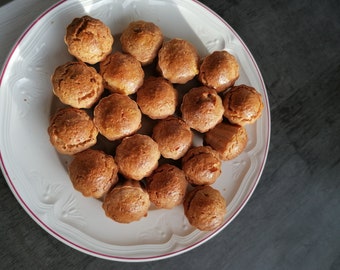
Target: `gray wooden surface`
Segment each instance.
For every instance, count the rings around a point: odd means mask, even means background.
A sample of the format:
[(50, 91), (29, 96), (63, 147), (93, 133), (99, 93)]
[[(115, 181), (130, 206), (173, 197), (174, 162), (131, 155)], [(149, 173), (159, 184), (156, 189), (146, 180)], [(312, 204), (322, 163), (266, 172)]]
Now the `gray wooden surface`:
[[(272, 118), (272, 133), (268, 160), (259, 184), (245, 208), (229, 226), (217, 236), (201, 246), (185, 254), (161, 261), (142, 263), (127, 263), (107, 261), (86, 255), (67, 246), (55, 239), (38, 226), (18, 204), (2, 175), (0, 181), (0, 269), (217, 269), (321, 269), (340, 270), (340, 3), (335, 0), (288, 1), (276, 0), (201, 0), (227, 21), (238, 33), (248, 46), (258, 64), (266, 83), (270, 101)], [(33, 19), (56, 1), (16, 0), (2, 2), (0, 9), (0, 65), (4, 63), (6, 57), (15, 41)]]

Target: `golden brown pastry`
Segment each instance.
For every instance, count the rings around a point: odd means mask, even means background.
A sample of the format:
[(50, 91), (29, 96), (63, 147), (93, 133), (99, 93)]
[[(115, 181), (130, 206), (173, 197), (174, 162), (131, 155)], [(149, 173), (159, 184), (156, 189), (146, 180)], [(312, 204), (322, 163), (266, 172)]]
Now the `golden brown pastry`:
[(147, 216), (148, 210), (150, 206), (150, 202), (148, 193), (143, 189), (139, 181), (130, 180), (126, 180), (124, 183), (116, 185), (105, 197), (102, 207), (104, 209), (106, 216), (107, 216), (117, 222), (122, 223), (129, 223), (140, 220), (142, 218)]
[(177, 91), (170, 82), (162, 77), (149, 77), (144, 80), (143, 85), (138, 89), (137, 93), (137, 97), (136, 101), (140, 108), (143, 113), (148, 116), (152, 119), (163, 119), (170, 115), (174, 114), (176, 109), (178, 97)]
[(76, 18), (67, 26), (66, 33), (64, 40), (68, 48), (69, 53), (74, 56), (79, 60), (91, 64), (95, 64), (103, 60), (106, 56), (110, 54), (112, 50), (112, 46), (114, 42), (114, 39), (108, 26), (107, 26), (101, 21), (87, 15), (80, 18)]
[(119, 172), (127, 178), (135, 180), (141, 180), (145, 177), (149, 176), (158, 166), (158, 161), (160, 157), (160, 154), (157, 143), (150, 137), (146, 135), (136, 134), (129, 137), (124, 138), (121, 143), (117, 146), (116, 151), (115, 159), (117, 164), (119, 168)]
[(202, 62), (199, 73), (198, 78), (201, 83), (206, 86), (213, 88), (218, 92), (221, 92), (233, 85), (239, 77), (239, 66), (237, 61), (235, 57), (231, 54), (226, 51), (216, 51), (211, 54), (205, 57)]
[(93, 120), (100, 133), (109, 140), (113, 141), (135, 133), (141, 126), (141, 122), (142, 116), (140, 111), (136, 102), (129, 97), (128, 96), (115, 93), (101, 99), (94, 109), (94, 116)]
[(199, 56), (197, 51), (195, 47), (189, 42), (185, 40), (176, 38), (164, 43), (159, 51), (158, 56), (158, 61), (157, 68), (160, 72), (162, 76), (168, 80), (173, 83), (184, 84), (193, 79), (199, 72)]
[(69, 105), (75, 108), (91, 108), (93, 104), (97, 102), (104, 90), (103, 81), (101, 75), (92, 67), (88, 66), (82, 62), (69, 62), (65, 64), (57, 67), (51, 79), (54, 94), (59, 98), (62, 103)]
[(165, 119), (160, 120), (153, 128), (152, 138), (157, 142), (161, 153), (164, 158), (168, 158), (176, 160), (182, 157), (187, 151), (191, 147), (193, 140), (193, 134), (189, 126), (181, 119), (174, 116), (170, 116)]
[(187, 177), (188, 182), (194, 185), (210, 185), (214, 183), (221, 174), (221, 161), (218, 153), (209, 146), (198, 146), (190, 149), (182, 159), (182, 169)]
[(163, 36), (160, 28), (156, 25), (154, 23), (141, 20), (137, 21), (131, 22), (128, 26), (122, 33), (120, 40), (123, 52), (128, 53), (135, 57), (142, 65), (146, 65), (152, 63), (156, 56), (162, 44), (163, 40)]
[(158, 208), (163, 208), (170, 209), (182, 203), (185, 195), (188, 184), (184, 172), (180, 169), (173, 165), (167, 164), (162, 164), (147, 178), (146, 189), (149, 194), (151, 202)]
[(97, 140), (98, 131), (89, 115), (83, 110), (70, 107), (58, 110), (51, 118), (50, 123), (48, 129), (48, 133), (50, 137), (50, 142), (56, 149), (59, 153), (67, 155), (72, 155), (82, 151), (96, 144)]
[(185, 122), (192, 128), (202, 133), (206, 132), (222, 121), (223, 117), (224, 109), (221, 98), (214, 89), (209, 88), (204, 86), (199, 86), (201, 87), (192, 88), (189, 92), (184, 95), (183, 100), (181, 106), (182, 117)]
[(140, 62), (135, 58), (133, 56), (116, 51), (105, 58), (100, 64), (100, 74), (102, 75), (104, 82), (104, 87), (114, 93), (118, 93), (127, 95), (134, 94), (143, 83), (144, 77), (144, 71), (141, 66)]
[(97, 150), (88, 149), (76, 154), (73, 159), (69, 166), (69, 175), (72, 183), (75, 189), (80, 192), (87, 197), (102, 198), (109, 190), (113, 185), (117, 183), (118, 179), (118, 167), (115, 162), (112, 156), (105, 154), (103, 151)]
[(204, 139), (204, 143), (210, 146), (219, 153), (221, 160), (230, 160), (235, 158), (243, 152), (247, 144), (248, 139), (246, 129), (242, 126), (230, 124), (231, 123), (222, 122), (212, 129), (205, 134)]
[(223, 104), (225, 109), (224, 116), (232, 123), (240, 125), (252, 124), (261, 116), (262, 112), (264, 106), (262, 101), (261, 94), (257, 92), (255, 88), (245, 85), (233, 86), (223, 97)]
[(200, 230), (205, 231), (210, 231), (215, 229), (222, 225), (226, 214), (226, 202), (218, 190), (215, 189), (208, 185), (198, 186), (186, 194), (183, 205), (184, 205), (184, 212), (190, 224)]

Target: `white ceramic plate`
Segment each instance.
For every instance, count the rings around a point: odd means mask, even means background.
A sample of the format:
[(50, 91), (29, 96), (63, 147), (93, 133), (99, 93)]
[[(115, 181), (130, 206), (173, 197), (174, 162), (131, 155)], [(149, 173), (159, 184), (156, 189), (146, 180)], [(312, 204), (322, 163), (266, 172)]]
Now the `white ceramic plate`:
[[(267, 156), (270, 134), (270, 114), (267, 94), (262, 77), (254, 59), (244, 43), (233, 29), (215, 13), (197, 1), (184, 0), (153, 0), (145, 1), (129, 0), (123, 1), (119, 0), (83, 1), (62, 1), (49, 9), (33, 22), (16, 43), (5, 64), (0, 79), (0, 124), (1, 136), (0, 141), (1, 167), (8, 183), (16, 198), (27, 212), (39, 225), (53, 236), (68, 245), (83, 252), (102, 258), (121, 261), (146, 261), (170, 257), (192, 249), (203, 243), (218, 233), (230, 223), (242, 209), (253, 192), (260, 178)], [(86, 14), (98, 18), (108, 25), (115, 36), (119, 34), (130, 21), (141, 19), (155, 22), (167, 37), (180, 37), (188, 40), (196, 46), (201, 56), (213, 51), (225, 49), (236, 56), (241, 66), (241, 73), (237, 84), (243, 83), (253, 86), (262, 94), (265, 105), (262, 117), (253, 125), (247, 127), (249, 141), (246, 150), (236, 159), (223, 164), (223, 174), (213, 186), (219, 189), (228, 202), (227, 215), (222, 226), (212, 232), (204, 232), (197, 230), (188, 224), (181, 206), (171, 210), (150, 210), (148, 216), (140, 221), (126, 225), (116, 223), (106, 217), (98, 200), (86, 198), (74, 190), (67, 175), (67, 159), (57, 154), (54, 148), (50, 145), (47, 130), (52, 105), (55, 99), (51, 91), (50, 77), (56, 67), (72, 59), (68, 53), (63, 40), (66, 27), (74, 17), (79, 17)]]

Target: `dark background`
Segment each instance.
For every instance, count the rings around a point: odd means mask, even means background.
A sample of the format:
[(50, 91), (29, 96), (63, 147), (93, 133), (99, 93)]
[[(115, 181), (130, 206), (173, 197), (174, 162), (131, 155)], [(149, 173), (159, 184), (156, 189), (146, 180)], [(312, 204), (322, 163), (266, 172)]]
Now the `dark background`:
[[(251, 199), (234, 221), (218, 235), (204, 244), (182, 255), (161, 261), (142, 263), (126, 263), (107, 261), (83, 254), (63, 244), (42, 230), (21, 208), (9, 189), (2, 175), (0, 182), (0, 269), (217, 269), (326, 269), (335, 270), (340, 269), (340, 55), (340, 1), (304, 1), (257, 0), (253, 1), (238, 0), (201, 0), (231, 25), (245, 42), (252, 53), (262, 73), (267, 89), (271, 108), (272, 126), (271, 142), (267, 162), (261, 179)], [(42, 8), (36, 12), (36, 17), (54, 1), (43, 1)], [(31, 21), (24, 22), (27, 26)]]

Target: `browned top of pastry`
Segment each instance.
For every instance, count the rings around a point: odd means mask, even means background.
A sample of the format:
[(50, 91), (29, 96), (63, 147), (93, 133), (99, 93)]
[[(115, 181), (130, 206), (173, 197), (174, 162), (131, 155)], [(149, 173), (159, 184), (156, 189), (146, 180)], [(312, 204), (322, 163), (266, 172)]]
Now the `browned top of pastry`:
[(223, 91), (233, 85), (239, 77), (239, 65), (235, 57), (231, 54), (226, 51), (214, 51), (213, 53), (205, 57), (202, 62), (200, 66), (200, 71), (198, 77), (202, 84), (215, 89), (218, 93), (219, 92)]
[(113, 141), (135, 133), (141, 126), (141, 113), (136, 102), (129, 97), (128, 96), (115, 93), (101, 99), (94, 109), (94, 123), (97, 127), (100, 133), (108, 139)]
[(164, 78), (168, 79), (170, 82), (175, 83), (184, 84), (195, 77), (199, 71), (199, 56), (197, 51), (195, 47), (189, 42), (185, 40), (176, 38), (169, 41), (165, 42), (159, 51), (158, 56), (158, 64), (157, 68), (160, 72)]
[(180, 169), (173, 165), (167, 164), (162, 164), (153, 172), (151, 176), (147, 178), (146, 188), (149, 194), (151, 202), (158, 208), (163, 208), (170, 209), (182, 203), (185, 195), (188, 183), (185, 176), (184, 172)]
[(149, 196), (147, 192), (141, 187), (140, 182), (131, 180), (127, 180), (127, 181), (114, 187), (106, 196), (102, 206), (104, 210), (106, 215), (117, 222), (122, 223), (128, 223), (139, 220), (144, 217), (146, 217), (150, 204)]
[(94, 64), (99, 62), (103, 60), (107, 55), (111, 53), (114, 39), (108, 26), (107, 26), (101, 21), (95, 18), (86, 15), (80, 18), (76, 18), (67, 26), (66, 33), (64, 40), (68, 48), (69, 53), (74, 56), (79, 60), (90, 64)]
[(222, 122), (206, 133), (204, 137), (204, 142), (218, 152), (222, 160), (230, 160), (235, 158), (243, 152), (247, 144), (248, 138), (246, 130), (244, 127), (238, 125), (234, 125), (226, 122)]
[(93, 67), (88, 66), (82, 62), (67, 62), (67, 63), (57, 67), (51, 79), (53, 87), (53, 91), (55, 95), (59, 98), (61, 102), (67, 105), (77, 108), (91, 108), (94, 103), (99, 99), (104, 90), (103, 82), (102, 78)]
[(157, 142), (161, 153), (163, 157), (172, 159), (176, 160), (182, 157), (187, 151), (191, 147), (193, 140), (193, 134), (189, 126), (181, 119), (173, 116), (170, 116), (165, 119), (160, 120), (153, 128), (152, 138)]
[(191, 184), (198, 185), (210, 185), (214, 183), (221, 174), (221, 166), (222, 164), (218, 153), (209, 146), (198, 146), (190, 149), (182, 159), (182, 169), (186, 175), (188, 180)]
[(257, 92), (255, 88), (245, 85), (239, 85), (231, 88), (225, 95), (223, 99), (223, 104), (225, 109), (224, 116), (232, 123), (240, 125), (252, 124), (261, 116), (264, 105), (263, 104), (261, 94)]
[(190, 224), (200, 230), (204, 231), (208, 231), (213, 230), (220, 226), (223, 222), (226, 214), (226, 202), (225, 200), (217, 189), (215, 189), (208, 185), (204, 186), (198, 186), (188, 193), (187, 194), (184, 200), (184, 212)]
[(61, 109), (54, 114), (51, 118), (49, 128), (48, 126), (48, 131), (50, 138), (51, 144), (55, 147), (58, 152), (62, 154), (71, 155), (82, 151), (94, 145), (97, 141), (98, 131), (89, 115), (83, 110), (69, 107), (67, 108)]
[(177, 91), (170, 82), (162, 77), (149, 77), (144, 80), (143, 85), (138, 89), (137, 93), (137, 97), (136, 101), (140, 108), (143, 113), (148, 116), (152, 119), (161, 119), (165, 118), (170, 115), (174, 114), (176, 109), (178, 97)]
[(189, 92), (184, 95), (183, 100), (181, 106), (182, 117), (187, 124), (192, 128), (202, 133), (206, 132), (222, 121), (224, 110), (222, 100), (215, 90), (204, 86), (199, 86), (201, 87), (192, 88)]
[(112, 156), (105, 154), (103, 151), (97, 150), (88, 149), (75, 155), (72, 161), (69, 166), (69, 175), (74, 188), (80, 192), (87, 197), (101, 198), (106, 194), (113, 185), (117, 183), (118, 179), (117, 172), (118, 174), (118, 168)]
[(163, 36), (160, 28), (156, 25), (154, 23), (141, 20), (130, 23), (126, 29), (122, 33), (120, 39), (122, 47), (122, 51), (130, 54), (140, 61), (142, 65), (146, 65), (151, 63), (157, 55), (163, 41)]
[(152, 171), (158, 167), (158, 161), (160, 157), (160, 154), (157, 143), (150, 137), (146, 135), (136, 134), (129, 137), (124, 138), (121, 143), (117, 146), (116, 151), (115, 159), (117, 163), (119, 168), (119, 172), (127, 178), (135, 180), (141, 180), (145, 177), (149, 176), (152, 172)]
[(122, 53), (117, 51), (105, 58), (100, 64), (100, 74), (102, 75), (104, 82), (104, 86), (109, 90), (114, 93), (118, 93), (127, 95), (134, 94), (143, 83), (144, 77), (144, 71), (139, 61), (131, 55)]

